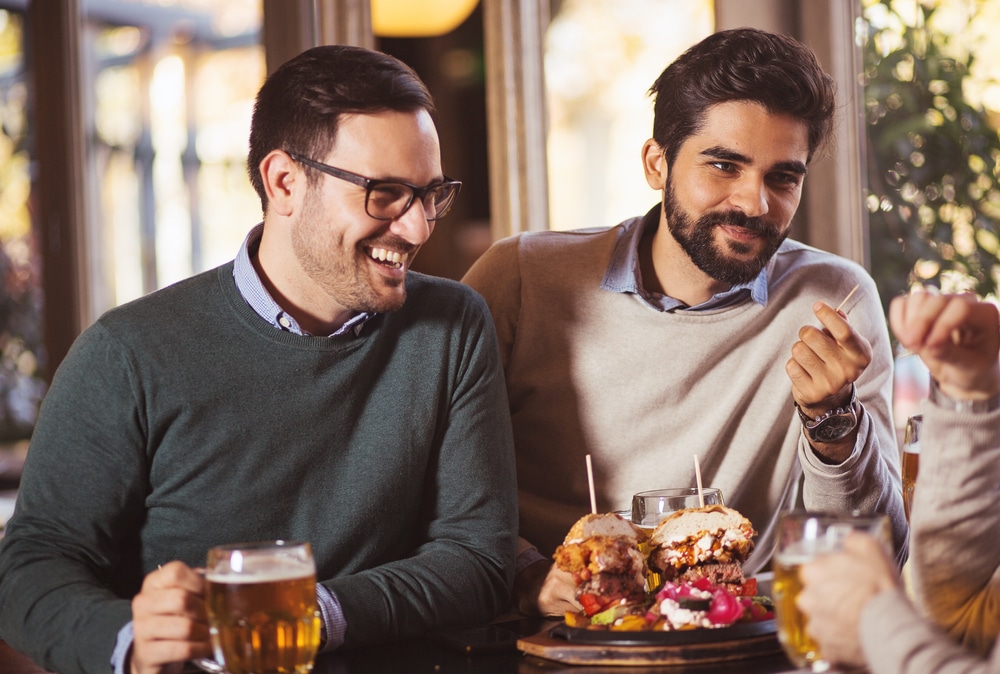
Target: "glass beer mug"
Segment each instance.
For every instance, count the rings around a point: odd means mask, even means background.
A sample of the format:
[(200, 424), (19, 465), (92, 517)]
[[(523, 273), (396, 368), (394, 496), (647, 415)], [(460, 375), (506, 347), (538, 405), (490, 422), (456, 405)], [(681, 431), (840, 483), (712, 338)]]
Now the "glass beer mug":
[(920, 445), (920, 433), (922, 422), (922, 415), (917, 414), (908, 418), (904, 432), (901, 473), (903, 494), (904, 511), (908, 522), (909, 521), (916, 481), (919, 467)]
[(805, 617), (795, 604), (802, 587), (799, 577), (799, 568), (820, 554), (842, 550), (844, 540), (849, 532), (859, 530), (873, 535), (888, 549), (890, 545), (889, 519), (884, 515), (865, 515), (794, 511), (783, 514), (779, 522), (778, 539), (774, 563), (773, 594), (779, 640), (787, 656), (796, 667), (818, 672), (828, 671), (833, 664), (823, 658), (816, 643), (806, 630)]
[(206, 568), (206, 601), (212, 642), (216, 660), (222, 669), (230, 674), (304, 674), (312, 669), (320, 639), (320, 620), (317, 603), (315, 566), (309, 542), (273, 541), (219, 546), (209, 549)]

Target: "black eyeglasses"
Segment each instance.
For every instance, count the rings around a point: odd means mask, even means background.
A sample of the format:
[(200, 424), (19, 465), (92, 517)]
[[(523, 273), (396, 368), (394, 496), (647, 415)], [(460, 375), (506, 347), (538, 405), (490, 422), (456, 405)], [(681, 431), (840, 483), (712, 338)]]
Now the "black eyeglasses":
[(411, 206), (415, 199), (421, 199), (426, 219), (430, 221), (442, 218), (451, 208), (460, 190), (462, 183), (445, 176), (444, 182), (421, 187), (406, 183), (373, 179), (306, 158), (290, 151), (289, 156), (295, 161), (331, 176), (365, 188), (365, 210), (370, 217), (381, 220), (391, 220), (401, 217)]

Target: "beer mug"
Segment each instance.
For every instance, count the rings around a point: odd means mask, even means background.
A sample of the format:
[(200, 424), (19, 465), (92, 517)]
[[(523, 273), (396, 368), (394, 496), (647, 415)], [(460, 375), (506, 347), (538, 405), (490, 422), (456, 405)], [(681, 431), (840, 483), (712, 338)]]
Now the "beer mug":
[(904, 510), (908, 522), (910, 516), (913, 496), (919, 467), (920, 445), (920, 433), (922, 422), (922, 415), (909, 416), (906, 423), (902, 450), (902, 463), (901, 470)]
[[(699, 507), (700, 503), (697, 487), (683, 487), (645, 491), (634, 494), (632, 501), (631, 520), (634, 525), (644, 530), (650, 536), (662, 519), (674, 512), (683, 509)], [(717, 488), (703, 488), (700, 495), (705, 505), (724, 505), (722, 491)], [(662, 583), (659, 573), (647, 569), (647, 592), (653, 592), (659, 588)], [(644, 542), (639, 545), (640, 552), (647, 558), (650, 552), (648, 543)]]
[(825, 513), (813, 513), (802, 511), (794, 511), (782, 514), (779, 522), (778, 539), (774, 563), (773, 594), (779, 640), (787, 656), (796, 667), (809, 669), (815, 673), (830, 670), (831, 663), (823, 659), (816, 643), (806, 631), (804, 616), (795, 604), (801, 589), (799, 566), (822, 554), (841, 550), (847, 534), (856, 530), (872, 534), (888, 548), (890, 544), (889, 520), (886, 515), (869, 515)]
[(312, 669), (320, 640), (320, 620), (317, 602), (315, 565), (309, 542), (273, 541), (219, 546), (209, 549), (206, 567), (206, 601), (211, 637), (216, 660), (228, 674), (304, 674)]

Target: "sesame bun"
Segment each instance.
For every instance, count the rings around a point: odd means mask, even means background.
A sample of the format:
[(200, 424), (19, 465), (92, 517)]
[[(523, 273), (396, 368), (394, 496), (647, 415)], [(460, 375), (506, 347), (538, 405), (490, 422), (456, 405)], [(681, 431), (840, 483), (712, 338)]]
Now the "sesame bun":
[(565, 538), (564, 543), (567, 544), (581, 541), (594, 536), (602, 536), (614, 538), (626, 538), (636, 543), (646, 538), (645, 532), (635, 526), (629, 521), (614, 513), (605, 513), (601, 514), (588, 514), (578, 520), (570, 529)]

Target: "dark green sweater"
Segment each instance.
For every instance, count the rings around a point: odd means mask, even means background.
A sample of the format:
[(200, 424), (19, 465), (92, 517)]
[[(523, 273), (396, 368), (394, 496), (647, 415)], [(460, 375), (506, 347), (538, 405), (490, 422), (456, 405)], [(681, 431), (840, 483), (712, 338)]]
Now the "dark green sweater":
[(347, 622), (345, 647), (413, 635), (440, 623), (488, 620), (504, 607), (512, 578), (516, 541), (516, 496), (510, 424), (494, 329), (483, 301), (464, 285), (411, 273), (407, 278), (408, 298), (403, 309), (371, 319), (358, 337), (303, 337), (277, 330), (255, 314), (238, 294), (230, 263), (109, 312), (79, 338), (59, 370), (44, 402), (28, 454), (16, 510), (0, 548), (0, 636), (50, 670), (107, 674), (117, 633), (131, 618), (130, 602), (145, 574), (174, 558), (201, 567), (210, 545), (280, 538), (311, 541), (320, 580), (338, 596)]

